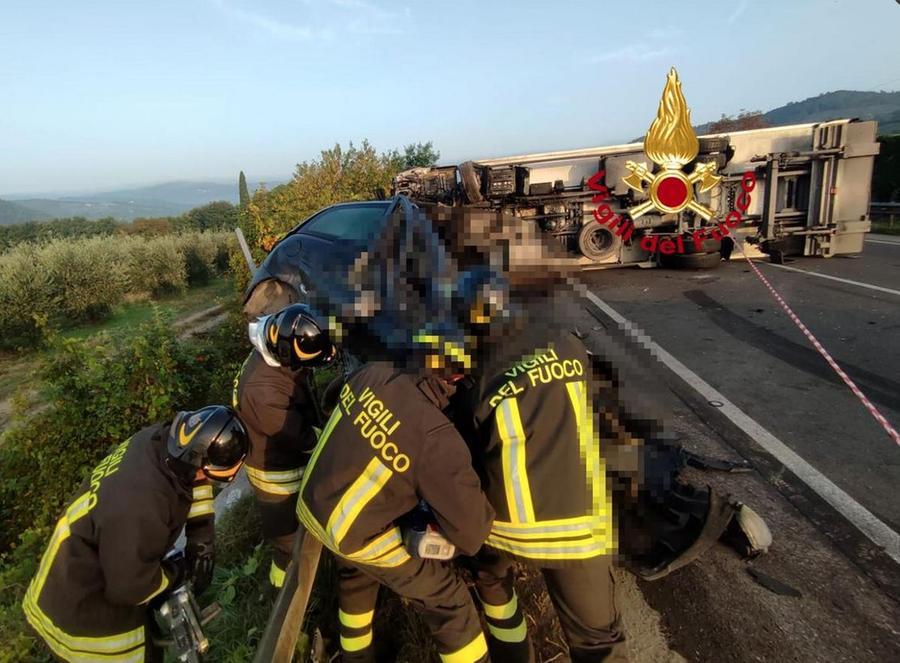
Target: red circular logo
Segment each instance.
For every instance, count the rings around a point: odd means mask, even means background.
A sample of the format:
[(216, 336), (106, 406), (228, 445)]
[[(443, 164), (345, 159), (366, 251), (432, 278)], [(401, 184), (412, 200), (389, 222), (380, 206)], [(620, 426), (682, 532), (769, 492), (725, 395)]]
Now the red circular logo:
[(686, 184), (681, 178), (675, 177), (665, 177), (660, 181), (656, 190), (657, 197), (660, 203), (665, 206), (671, 208), (677, 208), (686, 202), (688, 193)]

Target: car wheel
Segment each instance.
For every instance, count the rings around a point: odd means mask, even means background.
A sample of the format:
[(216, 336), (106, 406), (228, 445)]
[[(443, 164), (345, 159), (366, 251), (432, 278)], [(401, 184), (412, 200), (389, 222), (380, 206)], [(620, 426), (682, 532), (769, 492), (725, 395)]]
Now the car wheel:
[(712, 269), (719, 266), (721, 259), (721, 254), (717, 251), (712, 253), (698, 253), (688, 254), (660, 255), (660, 264), (664, 267), (676, 269)]
[(612, 230), (596, 222), (592, 221), (582, 226), (578, 239), (578, 245), (581, 252), (584, 256), (595, 262), (608, 262), (610, 258), (618, 258), (622, 242), (621, 237), (614, 234)]
[(481, 203), (484, 199), (481, 190), (481, 179), (476, 171), (474, 163), (470, 160), (459, 165), (459, 171), (463, 190), (467, 199), (471, 203)]

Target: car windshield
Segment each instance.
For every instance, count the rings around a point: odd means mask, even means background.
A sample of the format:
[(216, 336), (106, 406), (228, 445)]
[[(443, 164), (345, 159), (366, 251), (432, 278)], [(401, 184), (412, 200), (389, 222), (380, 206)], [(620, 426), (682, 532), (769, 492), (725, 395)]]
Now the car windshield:
[(381, 205), (375, 205), (371, 204), (342, 206), (326, 210), (317, 215), (301, 226), (301, 232), (309, 232), (359, 243), (366, 243), (380, 231), (388, 203)]

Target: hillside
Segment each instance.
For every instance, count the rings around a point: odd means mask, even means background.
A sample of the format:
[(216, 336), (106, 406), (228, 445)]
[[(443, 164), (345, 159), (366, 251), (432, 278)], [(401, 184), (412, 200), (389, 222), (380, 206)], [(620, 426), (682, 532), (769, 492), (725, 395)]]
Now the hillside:
[[(155, 217), (179, 215), (191, 209), (215, 201), (238, 202), (237, 180), (230, 182), (215, 181), (205, 182), (179, 181), (134, 188), (76, 195), (59, 195), (49, 194), (34, 196), (8, 196), (14, 206), (26, 211), (24, 217), (4, 222), (0, 210), (0, 223), (14, 223), (39, 218), (60, 218), (78, 216), (93, 219), (108, 217), (129, 221), (141, 217)], [(249, 182), (251, 192), (260, 182)]]
[[(900, 133), (900, 92), (872, 92), (839, 90), (794, 102), (769, 110), (763, 114), (763, 119), (771, 126), (808, 123), (843, 118), (876, 119), (879, 124), (878, 130), (880, 135)], [(710, 122), (695, 127), (700, 134), (709, 132)]]
[(8, 225), (49, 218), (47, 214), (22, 205), (4, 200), (0, 200), (0, 225)]

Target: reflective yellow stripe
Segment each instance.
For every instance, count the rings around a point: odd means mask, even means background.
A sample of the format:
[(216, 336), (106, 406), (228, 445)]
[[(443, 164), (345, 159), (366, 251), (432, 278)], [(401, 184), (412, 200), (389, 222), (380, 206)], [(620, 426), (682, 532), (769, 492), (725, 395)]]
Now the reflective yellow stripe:
[(189, 519), (203, 516), (214, 515), (214, 511), (213, 500), (208, 499), (195, 502), (193, 503), (189, 510), (187, 518)]
[(483, 632), (479, 632), (477, 636), (469, 643), (464, 647), (451, 653), (445, 654), (440, 654), (441, 660), (445, 663), (474, 663), (487, 655), (487, 644)]
[[(22, 604), (27, 619), (54, 652), (68, 660), (90, 661), (95, 660), (124, 661), (136, 660), (143, 661), (144, 629), (140, 627), (126, 633), (103, 637), (72, 636), (62, 631), (40, 609), (30, 595)], [(134, 659), (135, 650), (140, 655)], [(141, 647), (137, 651), (133, 647)]]
[(324, 448), (334, 429), (342, 417), (342, 411), (340, 407), (336, 407), (332, 413), (321, 435), (318, 439), (317, 444), (312, 453), (309, 462), (306, 467), (301, 484), (300, 491), (302, 492), (308, 480), (312, 473), (318, 458)]
[(572, 542), (555, 542), (539, 541), (535, 542), (515, 541), (490, 534), (485, 543), (491, 547), (506, 551), (524, 558), (539, 560), (587, 559), (612, 552), (614, 548), (611, 536), (595, 536), (595, 538)]
[(394, 473), (382, 463), (379, 458), (374, 457), (360, 475), (345, 492), (329, 517), (326, 529), (335, 545), (339, 547), (343, 539), (362, 510), (378, 493)]
[(203, 485), (195, 486), (192, 491), (192, 499), (196, 501), (213, 498), (213, 485), (205, 484)]
[(283, 586), (285, 577), (285, 570), (281, 569), (273, 560), (270, 565), (269, 580), (271, 585), (276, 588), (280, 588)]
[(147, 597), (139, 603), (139, 605), (146, 604), (156, 596), (158, 595), (168, 587), (170, 581), (165, 572), (160, 568), (161, 580), (159, 587), (154, 591)]
[(593, 423), (592, 403), (588, 396), (588, 388), (585, 380), (566, 384), (575, 414), (581, 452), (587, 468), (587, 479), (591, 487), (593, 510), (594, 536), (604, 536), (610, 540), (610, 548), (615, 544), (612, 528), (612, 515), (611, 496), (606, 489), (605, 464), (602, 458), (599, 438), (595, 433)]
[(297, 493), (300, 488), (303, 472), (302, 468), (282, 471), (265, 471), (245, 466), (248, 478), (251, 484), (263, 492), (276, 495), (287, 495)]
[(484, 610), (486, 616), (493, 619), (502, 620), (511, 618), (515, 614), (518, 607), (517, 595), (513, 592), (512, 598), (507, 603), (500, 605), (493, 605), (481, 600)]
[(491, 528), (491, 532), (498, 536), (509, 538), (524, 539), (538, 539), (544, 541), (551, 541), (555, 539), (573, 539), (593, 536), (599, 524), (595, 516), (585, 516), (561, 521), (538, 521), (534, 523), (508, 523), (500, 521), (493, 521)]
[(248, 362), (253, 355), (253, 351), (251, 351), (245, 359), (235, 376), (233, 381), (232, 400), (232, 406), (235, 410), (239, 410), (239, 387), (240, 379)]
[(521, 421), (517, 400), (513, 398), (507, 398), (502, 401), (496, 410), (497, 425), (502, 441), (502, 462), (506, 494), (510, 513), (510, 519), (514, 522), (533, 522), (535, 517), (527, 471), (526, 454), (526, 438)]
[(374, 613), (374, 609), (364, 613), (353, 614), (344, 612), (343, 610), (339, 608), (339, 620), (342, 625), (349, 628), (363, 628), (370, 625), (372, 621)]
[(356, 637), (350, 637), (340, 636), (340, 643), (341, 649), (347, 652), (357, 652), (370, 646), (372, 642), (372, 634), (371, 630), (364, 635)]
[(394, 551), (379, 558), (366, 562), (374, 566), (390, 568), (399, 566), (412, 559), (404, 547), (401, 546)]
[(501, 628), (488, 623), (488, 628), (491, 635), (502, 642), (513, 643), (523, 642), (527, 636), (527, 629), (524, 617), (518, 626), (511, 628)]

